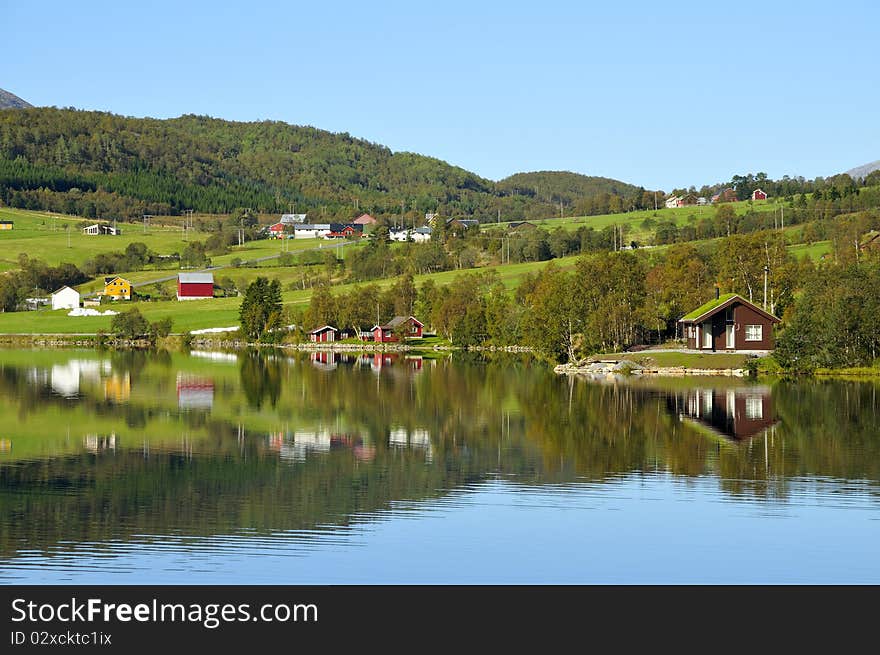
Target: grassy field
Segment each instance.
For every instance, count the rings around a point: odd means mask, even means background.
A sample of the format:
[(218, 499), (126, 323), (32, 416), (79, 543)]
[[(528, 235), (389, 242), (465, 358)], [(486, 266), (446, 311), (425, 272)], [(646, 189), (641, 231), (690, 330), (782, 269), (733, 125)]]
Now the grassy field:
[(830, 241), (819, 241), (811, 244), (796, 244), (789, 246), (789, 250), (793, 255), (799, 259), (806, 257), (814, 261), (818, 261), (824, 255), (832, 253), (832, 246)]
[[(544, 229), (551, 230), (558, 228), (569, 230), (575, 230), (583, 226), (588, 226), (598, 230), (615, 225), (625, 227), (625, 238), (629, 239), (644, 240), (653, 233), (654, 227), (642, 225), (648, 220), (658, 223), (665, 221), (671, 221), (678, 225), (684, 225), (690, 222), (696, 222), (704, 218), (713, 218), (718, 207), (712, 205), (654, 209), (615, 214), (541, 219), (528, 221)], [(739, 216), (752, 209), (759, 212), (770, 212), (778, 210), (781, 204), (770, 201), (755, 201), (754, 203), (746, 202), (732, 203), (731, 205)], [(485, 230), (507, 229), (509, 222), (495, 224), (489, 223), (481, 227)]]

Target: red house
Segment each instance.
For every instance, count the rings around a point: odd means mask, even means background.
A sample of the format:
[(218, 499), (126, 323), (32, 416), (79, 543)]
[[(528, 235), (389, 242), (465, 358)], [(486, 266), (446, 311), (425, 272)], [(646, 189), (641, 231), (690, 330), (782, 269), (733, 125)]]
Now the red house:
[(334, 238), (351, 238), (360, 234), (363, 228), (363, 225), (345, 224), (331, 224), (331, 231), (326, 236), (327, 239)]
[[(272, 225), (268, 228), (271, 236), (274, 238), (284, 238), (285, 234), (285, 229), (289, 225), (284, 223), (280, 222)], [(289, 237), (293, 237), (292, 228), (289, 234)]]
[(767, 351), (774, 349), (773, 325), (781, 321), (776, 317), (734, 293), (719, 295), (716, 289), (716, 298), (684, 316), (679, 322), (683, 326), (688, 348), (709, 351)]
[(762, 189), (757, 189), (753, 191), (751, 196), (752, 200), (767, 200), (767, 195)]
[(213, 274), (208, 272), (200, 272), (198, 273), (181, 273), (178, 275), (177, 290), (177, 300), (183, 300), (213, 298), (213, 291), (214, 283)]
[(372, 329), (374, 343), (383, 343), (396, 342), (406, 338), (418, 338), (422, 337), (423, 324), (415, 318), (411, 316), (397, 316), (384, 325), (376, 325)]
[(332, 326), (326, 325), (308, 332), (310, 341), (320, 343), (328, 343), (336, 341), (338, 330)]

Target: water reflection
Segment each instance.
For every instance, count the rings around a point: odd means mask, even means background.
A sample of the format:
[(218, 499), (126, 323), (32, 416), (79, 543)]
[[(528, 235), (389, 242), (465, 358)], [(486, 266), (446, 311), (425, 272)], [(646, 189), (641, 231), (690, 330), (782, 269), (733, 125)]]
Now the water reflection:
[(707, 434), (737, 442), (741, 442), (758, 436), (777, 424), (779, 420), (774, 416), (771, 388), (767, 386), (753, 386), (723, 389), (713, 388), (700, 388), (690, 389), (683, 393), (669, 395), (667, 399), (667, 408), (680, 419), (688, 421), (703, 428)]
[[(19, 552), (63, 553), (79, 544), (107, 544), (141, 539), (138, 535), (206, 537), (246, 533), (263, 535), (334, 529), (385, 515), (403, 502), (458, 511), (442, 499), (501, 482), (512, 485), (508, 503), (528, 492), (545, 494), (546, 507), (566, 507), (566, 499), (635, 479), (655, 490), (671, 479), (694, 485), (703, 500), (717, 493), (729, 501), (780, 505), (825, 501), (826, 496), (859, 498), (876, 512), (880, 477), (877, 383), (781, 381), (761, 386), (733, 380), (617, 380), (607, 385), (559, 377), (543, 365), (515, 357), (434, 359), (387, 353), (356, 355), (341, 353), (201, 353), (193, 355), (0, 352), (0, 558), (14, 558)], [(614, 529), (632, 531), (641, 491), (626, 491), (627, 509)]]

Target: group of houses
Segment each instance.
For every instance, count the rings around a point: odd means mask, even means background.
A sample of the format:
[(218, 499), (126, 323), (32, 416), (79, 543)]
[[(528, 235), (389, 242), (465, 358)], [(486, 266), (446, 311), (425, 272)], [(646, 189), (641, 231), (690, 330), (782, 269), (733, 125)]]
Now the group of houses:
[(283, 214), (278, 222), (269, 226), (267, 231), (270, 237), (280, 239), (291, 238), (296, 239), (311, 238), (315, 239), (320, 238), (328, 239), (345, 238), (350, 238), (362, 235), (366, 227), (377, 223), (376, 219), (366, 213), (349, 223), (305, 223), (307, 214)]
[[(92, 303), (97, 304), (102, 297), (117, 301), (131, 301), (133, 285), (129, 280), (119, 276), (105, 276), (103, 289), (96, 294), (99, 300), (83, 301), (80, 292), (68, 286), (64, 286), (50, 294), (50, 304), (52, 309), (78, 309), (81, 305)], [(214, 283), (213, 272), (181, 272), (177, 278), (177, 300), (182, 301), (214, 298)]]
[(311, 342), (320, 343), (332, 343), (341, 339), (356, 338), (363, 342), (386, 343), (397, 343), (408, 338), (421, 338), (423, 334), (424, 324), (412, 316), (396, 316), (384, 324), (377, 324), (367, 329), (356, 329), (350, 332), (342, 330), (330, 325), (325, 325), (310, 331), (308, 335)]
[[(666, 208), (672, 208), (688, 206), (706, 206), (704, 205), (739, 201), (735, 189), (731, 188), (725, 188), (716, 193), (708, 200), (704, 197), (692, 193), (688, 193), (683, 195), (673, 195), (666, 199), (665, 204)], [(751, 195), (751, 200), (766, 200), (768, 196), (762, 189), (755, 189)]]

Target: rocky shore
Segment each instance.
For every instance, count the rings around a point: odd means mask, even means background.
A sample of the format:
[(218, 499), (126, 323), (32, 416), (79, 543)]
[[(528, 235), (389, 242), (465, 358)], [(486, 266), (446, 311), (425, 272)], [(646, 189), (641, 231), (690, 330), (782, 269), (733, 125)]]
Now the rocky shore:
[(575, 364), (562, 364), (555, 367), (554, 371), (559, 374), (572, 375), (580, 375), (597, 378), (616, 377), (621, 375), (644, 376), (659, 376), (674, 377), (697, 376), (745, 377), (749, 375), (749, 370), (742, 368), (736, 369), (724, 368), (708, 369), (702, 368), (672, 367), (646, 367), (629, 360), (603, 362), (599, 361)]

